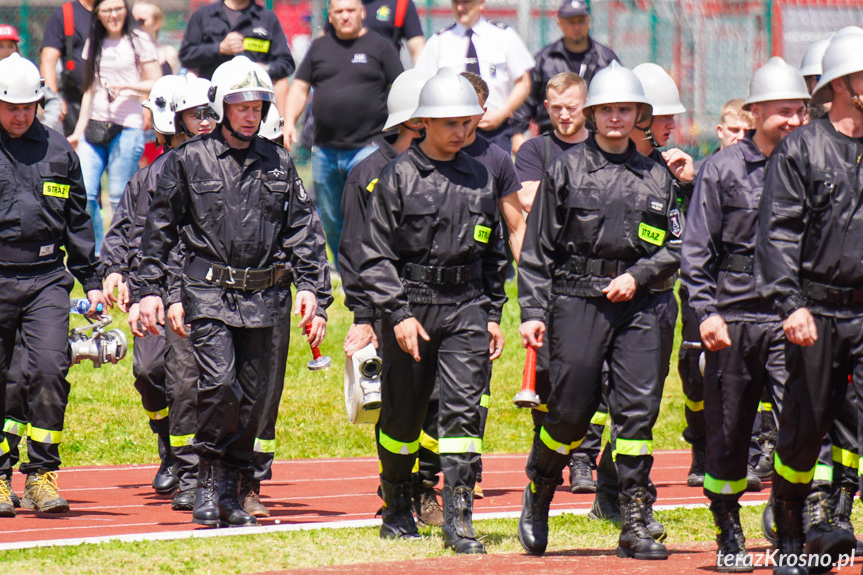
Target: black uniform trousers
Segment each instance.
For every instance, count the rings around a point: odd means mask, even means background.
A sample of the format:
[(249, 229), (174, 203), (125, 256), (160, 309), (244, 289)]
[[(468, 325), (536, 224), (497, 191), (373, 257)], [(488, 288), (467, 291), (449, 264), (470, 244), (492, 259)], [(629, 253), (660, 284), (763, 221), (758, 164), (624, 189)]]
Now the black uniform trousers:
[(863, 390), (863, 309), (853, 317), (843, 318), (813, 313), (819, 339), (812, 346), (804, 347), (786, 342), (786, 363), (788, 379), (780, 413), (779, 434), (774, 464), (773, 487), (775, 497), (782, 500), (801, 501), (808, 495), (816, 470), (816, 464), (822, 445), (822, 440), (839, 413), (845, 400), (850, 374), (860, 403), (860, 394)]
[[(21, 472), (52, 471), (60, 468), (59, 444), (61, 440), (70, 387), (66, 377), (69, 367), (69, 346), (68, 342), (70, 293), (74, 283), (73, 277), (62, 267), (40, 275), (16, 275), (0, 273), (0, 341), (0, 413), (5, 424), (6, 385), (16, 339), (16, 333), (20, 330), (26, 357), (26, 367), (22, 367), (27, 409), (26, 413), (29, 462), (21, 465)], [(2, 451), (8, 452), (8, 442), (4, 441)]]
[(704, 417), (707, 428), (704, 493), (711, 500), (736, 502), (747, 489), (747, 469), (753, 423), (765, 386), (774, 405), (781, 405), (787, 374), (785, 367), (785, 338), (780, 321), (775, 316), (767, 315), (758, 319), (743, 321), (728, 320), (727, 325), (732, 345), (717, 352), (707, 351), (704, 379)]
[(411, 304), (412, 313), (430, 336), (430, 341), (419, 340), (420, 363), (401, 350), (395, 337), (392, 323), (385, 317), (382, 323), (382, 409), (376, 430), (382, 478), (391, 483), (409, 481), (417, 458), (421, 430), (436, 379), (439, 383), (438, 446), (445, 487), (465, 486), (473, 489), (476, 478), (476, 470), (482, 447), (479, 407), (488, 376), (488, 324), (489, 302), (485, 296), (478, 296), (463, 302), (448, 304)]
[(272, 327), (246, 328), (230, 326), (216, 319), (205, 318), (193, 320), (190, 337), (199, 371), (197, 398), (197, 430), (195, 434), (195, 450), (201, 459), (218, 459), (225, 466), (243, 469), (250, 466), (255, 439), (270, 378), (270, 370), (275, 352)]
[(187, 337), (181, 337), (168, 328), (165, 334), (165, 373), (166, 397), (169, 410), (169, 438), (172, 452), (178, 461), (177, 474), (180, 482), (178, 489), (182, 491), (195, 488), (197, 483), (198, 457), (194, 450), (194, 440), (197, 427), (197, 390), (199, 373), (192, 344), (190, 340), (187, 326)]
[[(14, 466), (19, 462), (19, 446), (22, 439), (26, 439), (29, 431), (28, 420), (27, 386), (26, 373), (27, 354), (21, 341), (21, 334), (20, 329), (17, 334), (7, 377), (5, 418), (3, 430), (9, 453), (3, 454), (0, 449), (0, 476), (11, 477)], [(1, 443), (4, 435), (0, 435)]]
[(274, 351), (272, 358), (274, 363), (270, 371), (272, 379), (268, 384), (265, 394), (261, 417), (255, 439), (252, 461), (253, 480), (258, 481), (270, 480), (272, 476), (272, 466), (275, 454), (276, 434), (276, 426), (281, 398), (283, 394), (290, 340), (290, 314), (292, 309), (291, 287), (281, 287), (279, 293), (280, 309), (280, 315), (273, 329), (273, 343)]
[(141, 396), (142, 406), (148, 417), (151, 430), (157, 434), (168, 434), (169, 428), (169, 412), (166, 394), (165, 367), (165, 328), (160, 326), (158, 335), (148, 334), (144, 337), (135, 337), (133, 347), (133, 362), (132, 367), (135, 388)]
[[(704, 447), (706, 439), (705, 417), (704, 410), (704, 378), (699, 369), (699, 360), (702, 350), (696, 349), (688, 349), (681, 346), (678, 357), (678, 371), (681, 381), (685, 402), (684, 412), (686, 424), (683, 434), (684, 440), (696, 447)], [(693, 308), (689, 305), (689, 293), (682, 284), (679, 290), (681, 318), (681, 340), (689, 342), (701, 342), (700, 323)]]
[(616, 464), (620, 479), (620, 489), (625, 492), (637, 487), (647, 487), (652, 463), (652, 429), (658, 415), (662, 393), (660, 341), (660, 322), (657, 314), (656, 295), (642, 291), (629, 302), (613, 303), (602, 297), (583, 298), (555, 295), (549, 315), (551, 358), (550, 371), (551, 389), (546, 416), (540, 434), (540, 441), (535, 443), (537, 468), (540, 477), (558, 478), (569, 459), (570, 453), (584, 437), (601, 398), (602, 361), (607, 361), (609, 368), (608, 402), (612, 423), (617, 432), (614, 450)]
[(828, 435), (831, 446), (831, 455), (833, 468), (832, 479), (833, 487), (846, 486), (857, 490), (859, 475), (859, 452), (857, 431), (858, 427), (858, 403), (854, 387), (850, 382), (847, 387), (845, 401), (834, 422)]

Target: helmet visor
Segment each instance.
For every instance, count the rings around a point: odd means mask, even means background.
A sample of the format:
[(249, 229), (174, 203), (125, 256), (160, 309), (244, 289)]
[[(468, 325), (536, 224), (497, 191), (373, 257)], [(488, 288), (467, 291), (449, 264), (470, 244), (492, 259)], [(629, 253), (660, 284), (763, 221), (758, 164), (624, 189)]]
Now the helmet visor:
[(225, 95), (224, 99), (224, 103), (229, 104), (236, 104), (244, 102), (254, 101), (273, 102), (274, 100), (273, 92), (262, 90), (246, 90), (248, 91), (237, 92)]

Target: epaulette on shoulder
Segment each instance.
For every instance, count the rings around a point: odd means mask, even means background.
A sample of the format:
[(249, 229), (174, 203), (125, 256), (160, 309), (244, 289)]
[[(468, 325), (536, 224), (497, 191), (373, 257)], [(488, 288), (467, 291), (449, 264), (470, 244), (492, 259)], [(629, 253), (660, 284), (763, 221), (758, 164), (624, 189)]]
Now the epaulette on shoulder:
[(510, 26), (505, 23), (501, 22), (493, 21), (489, 21), (489, 23), (497, 27), (505, 30), (510, 28)]
[(437, 34), (441, 34), (455, 28), (457, 24), (454, 22), (449, 25), (441, 29), (437, 32)]

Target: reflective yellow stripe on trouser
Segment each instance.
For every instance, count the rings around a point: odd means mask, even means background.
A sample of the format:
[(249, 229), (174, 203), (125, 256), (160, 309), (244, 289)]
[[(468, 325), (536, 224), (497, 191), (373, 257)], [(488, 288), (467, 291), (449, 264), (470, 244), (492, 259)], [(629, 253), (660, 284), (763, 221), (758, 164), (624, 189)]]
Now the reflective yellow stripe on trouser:
[(456, 438), (438, 438), (439, 454), (473, 453), (482, 454), (482, 439), (470, 437), (458, 437)]
[(759, 404), (758, 411), (761, 412), (772, 412), (773, 408), (772, 409), (772, 404), (769, 402), (760, 402)]
[(618, 455), (633, 456), (643, 456), (652, 455), (653, 449), (653, 440), (633, 440), (617, 438), (612, 453), (612, 457), (615, 462)]
[(690, 399), (684, 395), (684, 401), (686, 406), (690, 411), (695, 412), (704, 411), (704, 400), (696, 402)]
[(10, 419), (6, 419), (4, 425), (3, 432), (8, 434), (15, 435), (21, 437), (26, 437), (29, 432), (29, 423), (23, 423)]
[(259, 453), (271, 453), (271, 454), (275, 452), (276, 440), (265, 440), (260, 438), (256, 438), (254, 444), (253, 451)]
[(170, 446), (173, 448), (177, 448), (187, 446), (191, 446), (194, 442), (194, 434), (190, 434), (178, 436), (170, 435), (169, 438)]
[(428, 435), (423, 431), (421, 431), (419, 442), (421, 447), (436, 454), (439, 454), (439, 444), (438, 440)]
[(144, 410), (147, 415), (151, 420), (156, 421), (164, 419), (168, 417), (169, 413), (169, 408), (167, 407), (163, 409), (155, 412)]
[(747, 487), (747, 478), (745, 477), (741, 479), (732, 481), (713, 478), (710, 474), (705, 474), (704, 489), (716, 494), (731, 495), (741, 493), (745, 491)]
[(555, 452), (563, 455), (567, 455), (581, 444), (584, 438), (581, 438), (569, 444), (561, 443), (552, 438), (543, 425), (540, 431), (540, 439), (546, 447)]
[(774, 468), (778, 475), (782, 477), (790, 483), (803, 484), (808, 483), (812, 481), (816, 471), (815, 467), (811, 468), (810, 470), (802, 471), (795, 470), (782, 462), (778, 453), (774, 453)]
[(824, 464), (819, 463), (816, 466), (813, 478), (813, 481), (819, 481), (832, 482), (833, 474), (833, 470), (831, 466)]
[(597, 411), (593, 415), (590, 421), (590, 424), (595, 425), (602, 425), (602, 426), (606, 425), (608, 418), (608, 413), (604, 412)]
[(409, 455), (417, 453), (419, 448), (419, 437), (417, 440), (410, 442), (401, 442), (389, 437), (381, 429), (379, 432), (379, 443), (383, 448), (392, 453), (399, 455)]
[(29, 436), (31, 440), (41, 443), (52, 444), (57, 444), (61, 443), (62, 437), (62, 430), (50, 430), (38, 428), (31, 425), (29, 431)]
[(480, 403), (480, 407), (482, 407), (488, 409), (490, 405), (490, 395), (486, 394), (482, 394), (484, 395), (481, 395)]
[(8, 441), (4, 438), (0, 444), (0, 455), (4, 455), (8, 453), (9, 453), (10, 449), (8, 443)]
[(859, 468), (859, 457), (856, 453), (840, 448), (836, 446), (832, 446), (832, 460), (836, 463), (838, 463), (846, 467), (857, 469)]

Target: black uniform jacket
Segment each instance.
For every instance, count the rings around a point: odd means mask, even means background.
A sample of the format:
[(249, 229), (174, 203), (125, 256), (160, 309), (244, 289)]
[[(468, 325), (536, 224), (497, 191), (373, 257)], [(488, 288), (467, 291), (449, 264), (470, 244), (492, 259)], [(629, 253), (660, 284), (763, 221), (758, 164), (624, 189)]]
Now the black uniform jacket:
[[(490, 299), (489, 321), (499, 322), (506, 297), (504, 286), (506, 260), (493, 180), (482, 164), (460, 151), (453, 162), (454, 178), (446, 177), (415, 143), (385, 168), (374, 190), (368, 209), (363, 237), (360, 276), (365, 291), (375, 306), (395, 324), (411, 316), (410, 303), (433, 304), (458, 303), (483, 294)], [(440, 267), (463, 266), (481, 262), (482, 275), (464, 284), (448, 285), (431, 285), (400, 278), (400, 272), (406, 263)]]
[(233, 58), (220, 53), (219, 44), (230, 32), (235, 31), (243, 35), (245, 51), (241, 53), (257, 63), (263, 64), (273, 81), (290, 76), (295, 70), (296, 66), (290, 51), (287, 39), (275, 14), (253, 1), (251, 7), (243, 13), (234, 27), (230, 26), (223, 0), (207, 5), (193, 13), (187, 25), (179, 52), (181, 63), (201, 77), (209, 79), (219, 65)]
[(86, 210), (86, 195), (78, 157), (63, 135), (42, 126), (36, 119), (30, 127), (20, 138), (12, 138), (0, 127), (0, 273), (21, 275), (38, 274), (63, 266), (64, 254), (59, 247), (65, 247), (67, 268), (82, 284), (85, 290), (102, 289), (95, 254), (95, 241), (92, 221)]
[[(141, 296), (162, 295), (165, 288), (168, 256), (180, 239), (180, 229), (189, 261), (199, 257), (206, 262), (238, 268), (268, 268), (279, 262), (290, 267), (298, 290), (316, 291), (322, 259), (313, 212), (314, 208), (286, 150), (280, 146), (263, 138), (254, 138), (241, 167), (218, 128), (214, 133), (189, 140), (166, 156), (141, 243), (142, 260), (138, 273), (141, 283)], [(278, 298), (269, 290), (249, 292), (222, 289), (206, 281), (184, 274), (183, 303), (188, 321), (200, 318), (213, 318), (238, 327), (265, 327), (274, 325)]]
[(713, 314), (720, 313), (726, 319), (734, 319), (735, 314), (744, 312), (772, 313), (772, 305), (757, 294), (754, 274), (739, 271), (719, 270), (720, 262), (725, 254), (754, 257), (758, 222), (758, 205), (762, 192), (767, 159), (752, 140), (752, 131), (739, 142), (712, 155), (706, 159), (697, 177), (693, 199), (687, 212), (686, 230), (683, 239), (681, 268), (690, 303), (700, 323)]
[(345, 297), (344, 304), (354, 315), (354, 324), (371, 324), (375, 317), (374, 305), (366, 294), (360, 280), (359, 271), (362, 260), (362, 247), (361, 240), (365, 224), (365, 213), (381, 174), (386, 165), (396, 158), (397, 153), (387, 141), (382, 141), (378, 149), (354, 167), (347, 178), (342, 199), (343, 229), (341, 242), (339, 248), (339, 265)]
[(582, 62), (581, 70), (573, 70), (566, 54), (562, 39), (554, 42), (543, 48), (535, 55), (536, 65), (531, 71), (531, 91), (523, 104), (516, 110), (511, 120), (514, 132), (519, 133), (527, 130), (531, 119), (535, 120), (539, 126), (539, 132), (544, 133), (552, 128), (548, 113), (544, 105), (547, 82), (558, 73), (567, 72), (573, 72), (578, 74), (589, 84), (596, 72), (607, 66), (614, 60), (619, 60), (616, 54), (609, 48), (590, 38), (588, 50)]
[(602, 153), (591, 135), (585, 142), (556, 157), (546, 169), (528, 219), (524, 246), (519, 264), (519, 299), (522, 321), (535, 320), (545, 321), (552, 294), (559, 294), (582, 297), (605, 297), (602, 291), (610, 282), (609, 278), (576, 273), (566, 268), (573, 256), (597, 259), (622, 261), (640, 289), (664, 281), (678, 269), (683, 218), (677, 205), (676, 183), (665, 167), (637, 152), (631, 143), (629, 158), (622, 164), (611, 164)]
[(841, 288), (860, 288), (863, 284), (863, 174), (860, 167), (862, 149), (859, 141), (837, 132), (827, 117), (815, 120), (791, 133), (780, 142), (768, 160), (763, 191), (759, 208), (759, 225), (755, 264), (756, 281), (759, 294), (773, 302), (783, 319), (802, 306), (818, 307), (820, 313), (844, 313), (839, 309), (830, 310), (821, 305), (810, 306), (803, 298), (800, 281), (804, 279)]

